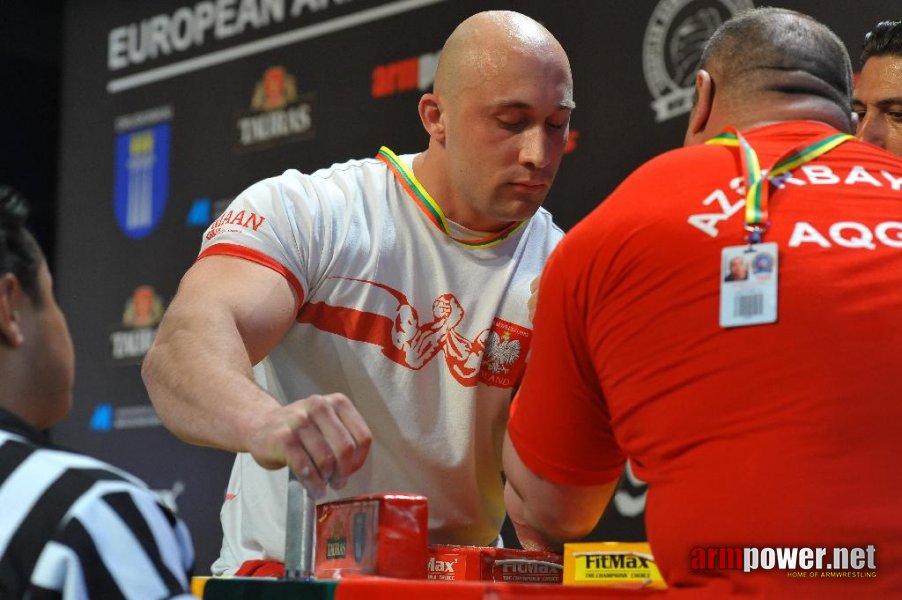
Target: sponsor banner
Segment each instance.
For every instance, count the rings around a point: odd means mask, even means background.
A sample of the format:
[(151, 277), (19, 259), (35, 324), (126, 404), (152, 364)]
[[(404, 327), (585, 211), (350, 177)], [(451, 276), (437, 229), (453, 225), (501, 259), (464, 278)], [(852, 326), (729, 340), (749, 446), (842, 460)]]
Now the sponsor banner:
[(285, 143), (311, 139), (315, 137), (314, 120), (315, 94), (311, 92), (298, 94), (296, 78), (281, 66), (273, 66), (266, 69), (261, 78), (255, 85), (250, 103), (251, 111), (239, 113), (235, 119), (235, 129), (236, 139), (232, 146), (236, 152), (268, 148)]
[(110, 345), (110, 361), (115, 366), (140, 364), (153, 341), (164, 311), (163, 301), (151, 286), (143, 285), (136, 288), (130, 297), (126, 300), (121, 321), (111, 332), (109, 337)]
[(213, 41), (239, 37), (243, 34), (253, 35), (274, 25), (291, 21), (296, 25), (309, 21), (311, 16), (334, 11), (334, 7), (351, 4), (352, 0), (207, 0), (180, 6), (171, 12), (153, 14), (139, 20), (117, 26), (109, 30), (107, 37), (107, 70), (116, 71), (135, 66), (152, 64), (168, 57), (174, 57)]
[(106, 71), (115, 77), (107, 83), (107, 93), (114, 94), (256, 55), (282, 47), (376, 22), (448, 0), (239, 0), (203, 0), (190, 7), (184, 6), (170, 13), (158, 14), (108, 30), (106, 49)]
[(113, 407), (110, 403), (96, 405), (90, 420), (89, 427), (92, 431), (107, 432), (121, 430), (140, 429), (162, 427), (162, 423), (153, 406), (146, 404)]
[(191, 229), (205, 229), (212, 223), (214, 219), (223, 214), (234, 197), (222, 198), (213, 201), (208, 197), (201, 197), (192, 201), (185, 219), (185, 227)]
[(376, 66), (373, 70), (372, 75), (371, 93), (373, 98), (382, 98), (412, 91), (424, 92), (430, 89), (434, 81), (440, 51), (436, 51)]

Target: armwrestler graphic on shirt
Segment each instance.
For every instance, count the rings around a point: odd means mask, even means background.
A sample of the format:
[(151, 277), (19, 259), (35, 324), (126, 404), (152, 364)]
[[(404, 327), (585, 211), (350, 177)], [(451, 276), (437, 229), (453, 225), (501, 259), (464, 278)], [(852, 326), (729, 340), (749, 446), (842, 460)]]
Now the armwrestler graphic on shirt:
[(472, 384), (479, 371), (484, 350), (491, 331), (486, 328), (472, 341), (456, 330), (466, 313), (456, 297), (449, 293), (441, 294), (432, 304), (432, 320), (421, 324), (417, 311), (402, 292), (376, 282), (352, 278), (339, 278), (378, 287), (389, 293), (397, 302), (396, 312), (391, 328), (390, 347), (387, 339), (380, 342), (385, 350), (390, 348), (400, 352), (385, 352), (392, 359), (413, 369), (418, 369), (432, 360), (440, 350), (444, 350), (445, 360), (452, 374), (463, 384)]
[(490, 331), (487, 329), (480, 333), (472, 342), (456, 330), (464, 316), (464, 311), (456, 297), (446, 292), (433, 301), (432, 309), (433, 321), (420, 325), (417, 316), (417, 312), (405, 299), (399, 302), (398, 311), (393, 330), (393, 342), (396, 348), (402, 351), (409, 366), (416, 369), (431, 360), (439, 350), (443, 350), (446, 363), (454, 376), (463, 383), (467, 380), (475, 378), (479, 370), (483, 351)]
[(421, 325), (415, 308), (409, 304), (403, 294), (399, 294), (397, 312), (392, 331), (392, 344), (403, 352), (406, 363), (415, 370), (421, 367), (434, 357), (436, 353), (446, 345), (448, 336), (462, 320), (464, 312), (456, 298), (450, 294), (443, 294), (434, 301), (432, 307), (433, 320)]

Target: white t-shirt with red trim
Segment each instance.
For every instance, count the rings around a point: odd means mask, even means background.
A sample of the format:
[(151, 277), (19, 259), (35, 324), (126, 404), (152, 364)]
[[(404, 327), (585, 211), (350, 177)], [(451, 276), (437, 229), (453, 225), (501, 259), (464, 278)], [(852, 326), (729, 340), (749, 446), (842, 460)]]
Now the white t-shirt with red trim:
[[(200, 256), (231, 255), (254, 261), (284, 274), (303, 300), (296, 323), (271, 355), (254, 369), (259, 383), (283, 404), (318, 393), (342, 392), (352, 400), (375, 436), (368, 459), (343, 490), (330, 492), (324, 500), (381, 492), (417, 493), (429, 497), (430, 543), (486, 545), (496, 539), (504, 517), (501, 448), (512, 388), (522, 376), (531, 335), (527, 309), (530, 284), (563, 234), (543, 208), (523, 226), (480, 241), (488, 247), (473, 247), (455, 240), (440, 228), (432, 203), (412, 174), (413, 154), (398, 157), (383, 149), (380, 159), (355, 160), (306, 175), (293, 169), (249, 187), (206, 231)], [(222, 554), (213, 566), (213, 574), (232, 573), (247, 559), (283, 560), (288, 469), (269, 471), (259, 467), (248, 454), (237, 455), (221, 514), (224, 537)], [(448, 224), (456, 240), (486, 236)]]

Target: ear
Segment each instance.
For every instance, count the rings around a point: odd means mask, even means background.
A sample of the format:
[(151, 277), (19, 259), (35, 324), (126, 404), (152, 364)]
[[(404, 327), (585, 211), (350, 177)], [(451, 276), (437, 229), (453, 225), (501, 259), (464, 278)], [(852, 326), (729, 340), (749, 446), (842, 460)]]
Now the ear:
[(433, 93), (426, 93), (421, 98), (419, 102), (418, 109), (420, 118), (423, 125), (430, 137), (440, 144), (443, 144), (445, 140), (445, 128), (442, 109), (440, 101), (437, 95)]
[(690, 116), (685, 141), (685, 146), (704, 141), (702, 134), (706, 131), (711, 114), (714, 95), (714, 84), (709, 72), (703, 69), (699, 69), (696, 74), (695, 85), (696, 101)]
[(14, 275), (8, 273), (0, 276), (0, 338), (7, 345), (13, 348), (19, 347), (24, 341), (20, 311), (24, 298), (24, 293), (18, 280)]

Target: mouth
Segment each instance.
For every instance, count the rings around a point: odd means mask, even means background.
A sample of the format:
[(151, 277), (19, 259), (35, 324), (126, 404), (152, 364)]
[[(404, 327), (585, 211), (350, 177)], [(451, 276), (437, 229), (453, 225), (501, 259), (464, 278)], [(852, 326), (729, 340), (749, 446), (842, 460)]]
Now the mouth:
[(544, 191), (548, 189), (549, 183), (543, 180), (527, 180), (523, 181), (514, 181), (509, 183), (510, 186), (517, 190), (532, 193)]

